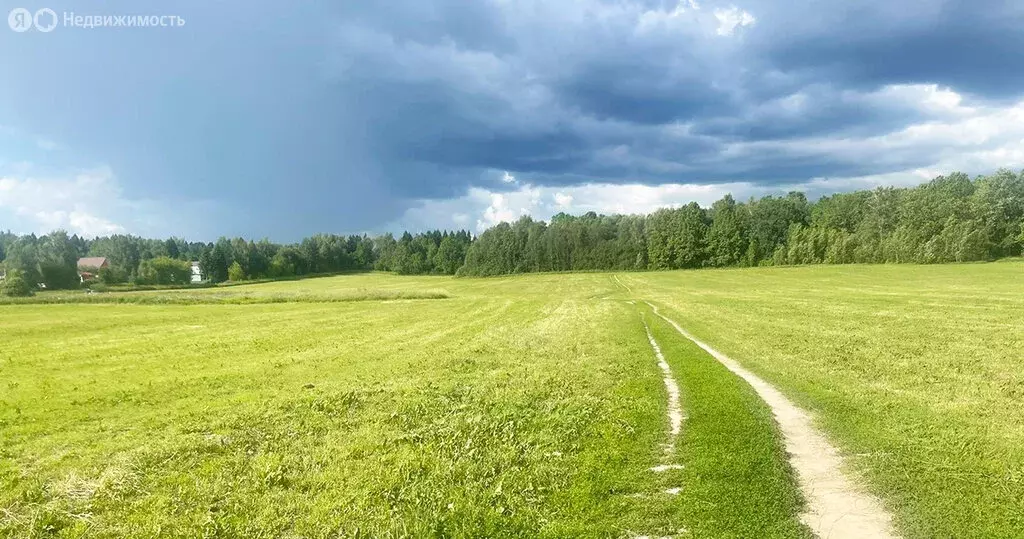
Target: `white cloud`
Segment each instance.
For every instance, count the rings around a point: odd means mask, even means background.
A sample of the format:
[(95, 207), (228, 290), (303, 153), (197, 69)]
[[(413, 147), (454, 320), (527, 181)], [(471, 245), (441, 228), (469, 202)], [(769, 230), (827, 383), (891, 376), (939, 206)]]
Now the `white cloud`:
[(513, 184), (517, 182), (516, 177), (511, 174), (507, 171), (504, 171), (504, 173), (502, 177), (502, 182), (507, 183)]
[(643, 30), (650, 29), (661, 25), (670, 24), (684, 15), (688, 10), (697, 11), (701, 9), (695, 0), (690, 0), (687, 2), (679, 1), (674, 8), (670, 10), (652, 9), (640, 13), (637, 25), (638, 29)]
[(849, 91), (843, 92), (843, 100), (869, 106), (883, 108), (900, 108), (919, 111), (926, 114), (940, 116), (958, 115), (962, 116), (974, 114), (979, 111), (976, 107), (964, 105), (964, 99), (962, 95), (947, 87), (941, 87), (935, 84), (895, 84), (885, 86), (873, 92), (865, 94)]
[[(791, 191), (802, 191), (812, 200), (824, 195), (885, 186), (913, 186), (954, 171), (987, 172), (1003, 166), (1015, 168), (1024, 167), (1024, 132), (1016, 142), (988, 149), (960, 154), (925, 167), (916, 167), (889, 173), (849, 177), (815, 178), (806, 181), (775, 185), (767, 185), (744, 182), (709, 184), (685, 184), (671, 183), (658, 185), (591, 183), (573, 186), (553, 187), (522, 184), (514, 191), (499, 192), (473, 187), (460, 197), (443, 200), (421, 200), (387, 228), (391, 230), (422, 230), (434, 228), (463, 228), (472, 219), (476, 220), (476, 234), (501, 222), (513, 222), (523, 215), (546, 221), (559, 212), (578, 215), (591, 211), (601, 214), (647, 214), (662, 208), (678, 207), (695, 201), (705, 208), (728, 193), (740, 201), (772, 194), (781, 195)], [(1007, 122), (1019, 121), (1024, 125), (1024, 116), (1009, 115)]]
[(4, 217), (4, 228), (9, 228), (18, 233), (45, 233), (58, 229), (88, 237), (125, 233), (159, 236), (193, 231), (194, 220), (188, 217), (202, 214), (191, 202), (181, 204), (171, 211), (170, 205), (147, 200), (133, 199), (126, 197), (109, 166), (54, 177), (34, 174), (32, 166), (26, 166), (14, 174), (0, 176), (0, 216)]
[(61, 146), (57, 143), (47, 138), (43, 137), (36, 137), (36, 143), (37, 147), (45, 151), (52, 151), (56, 150), (61, 149)]
[(480, 219), (477, 220), (477, 229), (482, 230), (501, 222), (512, 222), (518, 214), (510, 208), (506, 196), (503, 194), (496, 193), (490, 195), (491, 203), (483, 212)]
[(731, 6), (725, 9), (721, 8), (714, 10), (714, 15), (719, 23), (716, 33), (721, 36), (732, 36), (738, 27), (745, 27), (754, 25), (757, 19), (750, 13), (735, 6)]
[(973, 173), (983, 173), (1001, 167), (1024, 167), (1024, 100), (1008, 107), (990, 106), (966, 107), (950, 92), (937, 89), (900, 87), (887, 89), (882, 92), (935, 96), (930, 104), (924, 99), (921, 106), (932, 107), (939, 106), (951, 114), (939, 116), (881, 135), (860, 138), (808, 137), (785, 140), (732, 143), (721, 155), (726, 158), (741, 159), (769, 154), (779, 154), (794, 158), (822, 157), (838, 162), (861, 163), (865, 162), (886, 163), (900, 175), (911, 169), (922, 168), (921, 163), (911, 167), (905, 163), (925, 161), (923, 168), (946, 171), (957, 170)]
[(545, 220), (560, 212), (580, 214), (590, 211), (606, 214), (629, 214), (648, 213), (664, 207), (675, 207), (694, 201), (706, 206), (730, 192), (739, 197), (778, 191), (778, 189), (739, 183), (709, 185), (683, 184), (668, 184), (651, 186), (636, 184), (618, 185), (614, 184), (593, 183), (567, 187), (551, 187), (522, 184), (516, 191), (496, 192), (480, 188), (471, 188), (461, 197), (444, 200), (421, 200), (387, 228), (392, 231), (463, 227), (467, 220), (465, 216), (475, 220), (477, 234), (501, 222), (513, 222), (523, 215)]
[(83, 172), (68, 178), (46, 179), (31, 177), (14, 178), (10, 177), (0, 178), (0, 209), (5, 209), (12, 213), (23, 228), (22, 232), (46, 232), (59, 228), (83, 235), (92, 236), (123, 232), (125, 227), (96, 212), (120, 198), (120, 190), (114, 181), (110, 169), (103, 168), (95, 170)]

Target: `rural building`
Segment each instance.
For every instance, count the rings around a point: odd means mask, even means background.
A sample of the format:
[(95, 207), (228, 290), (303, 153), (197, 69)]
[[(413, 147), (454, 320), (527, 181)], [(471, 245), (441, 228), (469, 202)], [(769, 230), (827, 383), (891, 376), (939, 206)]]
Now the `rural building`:
[(80, 277), (81, 283), (95, 278), (98, 270), (109, 267), (108, 261), (106, 257), (87, 257), (78, 259), (77, 267)]
[(198, 261), (192, 261), (191, 264), (191, 272), (192, 270), (191, 279), (191, 283), (200, 283), (203, 279), (200, 264)]

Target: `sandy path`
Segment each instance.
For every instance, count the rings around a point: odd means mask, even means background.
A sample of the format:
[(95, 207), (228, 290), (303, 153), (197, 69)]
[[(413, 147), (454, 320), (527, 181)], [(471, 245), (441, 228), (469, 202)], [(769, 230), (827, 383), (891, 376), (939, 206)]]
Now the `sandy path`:
[(791, 463), (797, 474), (799, 486), (808, 506), (800, 519), (821, 539), (898, 538), (893, 530), (891, 517), (878, 500), (859, 489), (843, 471), (843, 460), (837, 449), (812, 426), (811, 416), (791, 402), (775, 388), (731, 359), (696, 338), (672, 320), (659, 313), (657, 307), (648, 303), (654, 313), (670, 324), (682, 335), (693, 342), (751, 385), (760, 397), (772, 410), (782, 432)]
[[(675, 447), (675, 441), (680, 433), (684, 417), (680, 401), (680, 390), (678, 384), (674, 378), (670, 367), (666, 360), (647, 323), (644, 320), (644, 325), (650, 345), (654, 351), (659, 366), (663, 374), (663, 380), (666, 387), (668, 398), (667, 412), (670, 426), (670, 436), (665, 448), (665, 456), (670, 456)], [(652, 470), (661, 471), (673, 468), (667, 467), (654, 467)]]

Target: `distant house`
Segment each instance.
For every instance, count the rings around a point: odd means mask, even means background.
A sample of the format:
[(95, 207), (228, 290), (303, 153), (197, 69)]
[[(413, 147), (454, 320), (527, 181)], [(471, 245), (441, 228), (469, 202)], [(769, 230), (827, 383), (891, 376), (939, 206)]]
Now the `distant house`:
[(198, 283), (202, 282), (203, 278), (199, 261), (192, 261), (191, 264), (191, 272), (192, 270), (191, 279), (191, 283)]
[(85, 257), (78, 260), (77, 266), (81, 281), (83, 283), (96, 277), (99, 270), (110, 267), (106, 257)]

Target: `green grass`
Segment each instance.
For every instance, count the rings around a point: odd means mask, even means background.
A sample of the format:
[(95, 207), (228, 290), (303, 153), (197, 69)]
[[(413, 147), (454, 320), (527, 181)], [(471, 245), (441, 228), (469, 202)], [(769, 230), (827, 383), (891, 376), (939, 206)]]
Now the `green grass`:
[(236, 287), (244, 297), (273, 298), (283, 294), (341, 298), (355, 290), (452, 290), (445, 301), (345, 302), (177, 305), (176, 293), (194, 299), (197, 291), (139, 292), (124, 295), (167, 299), (171, 304), (15, 305), (0, 307), (0, 374), (4, 383), (0, 406), (0, 536), (296, 536), (613, 537), (679, 528), (677, 498), (658, 494), (661, 478), (648, 469), (660, 462), (665, 433), (665, 389), (634, 305), (595, 299), (616, 292), (607, 274), (476, 280), (368, 275)]
[(705, 352), (645, 308), (645, 317), (680, 386), (687, 415), (673, 461), (684, 465), (682, 470), (665, 472), (664, 487), (682, 486), (676, 507), (677, 518), (694, 537), (809, 537), (810, 533), (794, 516), (800, 511), (802, 501), (793, 486), (795, 480), (770, 410), (757, 396), (753, 389)]
[(619, 275), (636, 296), (656, 301), (668, 315), (704, 341), (744, 364), (818, 417), (818, 422), (895, 514), (900, 531), (907, 537), (1012, 537), (1024, 530), (1024, 291), (1024, 266), (1019, 259), (1000, 263), (927, 266), (841, 266), (751, 269)]
[[(1024, 324), (1024, 263), (936, 266), (848, 266), (618, 274), (628, 293), (608, 273), (560, 274), (474, 279), (366, 274), (206, 289), (110, 292), (97, 304), (0, 305), (0, 537), (274, 536), (405, 537), (624, 537), (688, 531), (687, 537), (798, 537), (807, 533), (795, 519), (801, 503), (769, 412), (748, 387), (654, 316), (645, 316), (681, 385), (687, 415), (674, 457), (685, 468), (655, 475), (667, 436), (665, 388), (640, 318), (641, 308), (623, 299), (647, 299), (701, 338), (767, 379), (819, 417), (819, 424), (896, 516), (905, 537), (1007, 537), (1024, 528), (1024, 393), (1021, 348)], [(678, 497), (660, 494), (672, 486), (683, 487)], [(57, 303), (55, 291), (35, 299)]]

